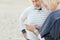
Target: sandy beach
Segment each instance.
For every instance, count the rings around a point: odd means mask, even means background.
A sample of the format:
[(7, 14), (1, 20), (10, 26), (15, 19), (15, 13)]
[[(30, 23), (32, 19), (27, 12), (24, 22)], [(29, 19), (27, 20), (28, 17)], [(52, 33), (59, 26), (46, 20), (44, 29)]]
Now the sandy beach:
[(30, 4), (28, 0), (0, 0), (0, 40), (24, 40), (24, 39), (20, 32), (19, 19), (19, 17), (23, 11), (26, 7), (30, 6)]

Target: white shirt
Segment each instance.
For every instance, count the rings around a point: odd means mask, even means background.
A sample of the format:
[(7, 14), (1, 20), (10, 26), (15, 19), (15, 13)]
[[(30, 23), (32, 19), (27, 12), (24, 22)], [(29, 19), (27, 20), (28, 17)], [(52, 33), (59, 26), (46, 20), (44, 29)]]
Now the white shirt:
[[(39, 25), (41, 27), (43, 24), (46, 18), (48, 17), (49, 13), (45, 8), (42, 8), (42, 10), (38, 10), (33, 7), (35, 6), (30, 6), (32, 7), (28, 7), (21, 15), (19, 19), (20, 23), (20, 27), (22, 28), (19, 29), (23, 30), (21, 29), (26, 29), (24, 23), (25, 19), (27, 19), (29, 25)], [(31, 40), (38, 40), (36, 38), (32, 39), (34, 37), (31, 35), (35, 35), (34, 34), (30, 32), (26, 33), (29, 34), (29, 38), (31, 38)]]

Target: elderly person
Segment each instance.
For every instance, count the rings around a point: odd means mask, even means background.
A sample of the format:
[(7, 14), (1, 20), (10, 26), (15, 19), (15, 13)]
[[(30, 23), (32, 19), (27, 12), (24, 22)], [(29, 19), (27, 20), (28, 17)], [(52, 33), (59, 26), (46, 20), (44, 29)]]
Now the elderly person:
[[(30, 40), (28, 39), (33, 40), (39, 40), (40, 39), (40, 35), (39, 32), (40, 28), (49, 14), (49, 12), (47, 11), (45, 7), (46, 7), (48, 7), (40, 0), (31, 0), (33, 5), (27, 8), (21, 15), (19, 19), (20, 23), (20, 27), (22, 28), (20, 28), (26, 40)], [(24, 24), (24, 21), (27, 20), (28, 24)], [(46, 6), (44, 7), (42, 6)], [(42, 40), (44, 40), (43, 38)]]
[[(49, 4), (48, 7), (50, 11), (52, 11), (49, 16), (48, 16), (46, 20), (41, 28), (40, 32), (42, 39), (44, 36), (45, 40), (60, 40), (60, 3), (55, 0), (51, 0), (49, 1), (53, 3), (47, 3)], [(48, 1), (50, 0), (46, 0)], [(52, 2), (53, 1), (55, 2)]]

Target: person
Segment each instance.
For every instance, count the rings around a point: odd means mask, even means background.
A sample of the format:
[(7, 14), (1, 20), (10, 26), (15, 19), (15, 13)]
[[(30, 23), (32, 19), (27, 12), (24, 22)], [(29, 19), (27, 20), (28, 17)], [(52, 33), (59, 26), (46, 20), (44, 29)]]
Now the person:
[[(49, 14), (49, 11), (46, 10), (46, 7), (45, 9), (46, 5), (44, 4), (43, 3), (41, 0), (31, 0), (33, 5), (27, 8), (21, 15), (19, 19), (20, 23), (21, 30), (26, 40), (30, 40), (28, 39), (33, 40), (39, 40), (40, 39), (40, 35), (39, 32), (40, 28), (45, 20)], [(26, 20), (28, 21), (28, 24), (24, 24), (25, 19)], [(45, 6), (44, 8), (43, 6), (44, 6)], [(33, 30), (33, 31), (32, 32), (32, 30)], [(35, 35), (36, 35), (36, 36), (35, 37)], [(44, 40), (44, 39), (43, 38), (43, 40)]]
[[(48, 6), (49, 10), (51, 10), (52, 11), (49, 16), (48, 16), (46, 20), (42, 26), (40, 32), (42, 39), (44, 36), (45, 40), (60, 40), (60, 3), (55, 0), (53, 0), (54, 2), (50, 3)], [(51, 0), (50, 0), (50, 2), (53, 1)]]

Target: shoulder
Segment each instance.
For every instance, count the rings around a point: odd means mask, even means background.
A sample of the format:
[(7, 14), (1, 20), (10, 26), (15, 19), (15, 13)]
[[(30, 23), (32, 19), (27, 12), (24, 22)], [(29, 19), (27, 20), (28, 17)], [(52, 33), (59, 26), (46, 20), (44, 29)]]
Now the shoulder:
[(25, 17), (30, 13), (33, 8), (33, 6), (30, 6), (25, 9), (24, 10), (21, 14), (20, 18), (21, 17), (25, 16), (23, 17)]
[(32, 5), (28, 7), (24, 10), (24, 12), (28, 12), (32, 10), (33, 8), (34, 10), (34, 6)]

